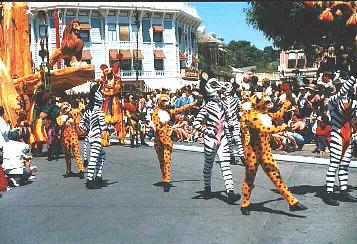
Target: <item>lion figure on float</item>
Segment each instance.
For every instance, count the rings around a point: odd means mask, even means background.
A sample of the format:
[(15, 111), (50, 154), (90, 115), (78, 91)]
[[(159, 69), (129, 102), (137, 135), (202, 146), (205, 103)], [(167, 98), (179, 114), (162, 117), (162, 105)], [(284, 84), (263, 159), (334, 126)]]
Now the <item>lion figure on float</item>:
[(81, 61), (82, 57), (82, 50), (84, 46), (84, 42), (81, 38), (79, 34), (80, 29), (80, 23), (77, 19), (73, 19), (69, 24), (67, 24), (63, 33), (63, 37), (61, 47), (54, 50), (50, 58), (50, 66), (53, 67), (59, 59), (64, 59), (66, 66), (73, 66), (77, 64)]

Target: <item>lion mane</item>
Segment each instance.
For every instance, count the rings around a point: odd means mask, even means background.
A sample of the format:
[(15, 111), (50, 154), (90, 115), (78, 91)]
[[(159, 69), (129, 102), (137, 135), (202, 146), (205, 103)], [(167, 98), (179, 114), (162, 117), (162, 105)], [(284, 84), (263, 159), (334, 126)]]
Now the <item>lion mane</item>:
[(74, 27), (74, 24), (80, 25), (80, 23), (77, 19), (73, 19), (69, 24), (67, 24), (63, 33), (63, 37), (61, 45), (61, 47), (57, 49), (55, 49), (50, 58), (50, 65), (53, 66), (58, 60), (59, 59), (64, 59), (67, 66), (70, 66), (67, 64), (71, 63), (73, 64), (74, 62), (81, 61), (82, 57), (82, 50), (84, 46), (84, 44), (83, 40), (82, 40)]

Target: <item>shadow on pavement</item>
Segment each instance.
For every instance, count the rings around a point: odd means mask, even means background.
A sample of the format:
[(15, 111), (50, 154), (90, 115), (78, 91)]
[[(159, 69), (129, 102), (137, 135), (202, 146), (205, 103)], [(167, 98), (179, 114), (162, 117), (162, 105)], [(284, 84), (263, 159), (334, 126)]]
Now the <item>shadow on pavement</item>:
[(113, 184), (115, 184), (119, 182), (120, 181), (108, 182), (110, 180), (102, 180), (102, 187), (107, 187)]
[[(153, 186), (163, 187), (163, 182), (156, 182), (158, 183), (154, 183)], [(177, 187), (175, 186), (170, 183), (169, 186), (170, 184), (170, 188)]]
[[(326, 194), (326, 187), (325, 185), (321, 186), (303, 185), (299, 185), (301, 186), (297, 186), (289, 187), (290, 192), (293, 194), (300, 195), (304, 195), (308, 193), (315, 193), (315, 195), (314, 196), (323, 200)], [(349, 192), (350, 192), (357, 189), (357, 186), (354, 187), (350, 185), (348, 185), (348, 188)], [(338, 192), (339, 190), (339, 189), (336, 185), (334, 188), (334, 192)], [(280, 194), (276, 189), (270, 189), (275, 193)]]
[(271, 202), (277, 201), (284, 200), (283, 198), (277, 198), (279, 199), (265, 201), (260, 203), (251, 203), (251, 211), (261, 212), (265, 212), (270, 213), (284, 215), (289, 217), (306, 218), (306, 216), (299, 215), (283, 212), (285, 211), (278, 210), (274, 210), (270, 208), (264, 206), (264, 204)]
[(171, 181), (171, 183), (175, 183), (184, 182), (197, 182), (200, 180), (177, 180), (175, 181)]
[[(204, 197), (203, 192), (204, 191), (199, 191), (195, 193), (197, 193), (200, 194), (191, 198), (192, 199), (202, 199), (206, 200), (213, 199), (217, 199), (222, 201), (228, 203), (227, 201), (226, 192), (224, 191), (211, 192), (207, 197)], [(240, 200), (241, 197), (240, 194), (236, 194), (235, 199), (234, 203), (229, 205), (240, 205), (236, 203), (235, 202), (239, 200)]]

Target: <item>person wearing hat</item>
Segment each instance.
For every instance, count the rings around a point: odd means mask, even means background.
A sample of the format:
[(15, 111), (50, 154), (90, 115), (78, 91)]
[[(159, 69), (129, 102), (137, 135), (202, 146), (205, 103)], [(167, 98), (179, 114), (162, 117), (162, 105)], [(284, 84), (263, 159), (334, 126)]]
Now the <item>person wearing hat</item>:
[(64, 177), (70, 177), (74, 175), (71, 169), (71, 148), (79, 171), (79, 178), (84, 180), (84, 168), (82, 160), (80, 154), (78, 136), (75, 123), (76, 120), (83, 108), (84, 107), (80, 107), (76, 109), (72, 109), (70, 104), (67, 102), (63, 102), (61, 108), (60, 115), (56, 119), (57, 124), (61, 127), (61, 136), (65, 157), (67, 171)]

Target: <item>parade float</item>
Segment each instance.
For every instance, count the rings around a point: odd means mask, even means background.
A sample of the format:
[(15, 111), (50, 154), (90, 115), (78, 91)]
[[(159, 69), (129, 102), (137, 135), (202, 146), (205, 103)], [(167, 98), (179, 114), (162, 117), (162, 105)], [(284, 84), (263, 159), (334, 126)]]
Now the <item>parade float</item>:
[[(81, 61), (82, 51), (84, 44), (79, 35), (80, 27), (79, 21), (73, 20), (67, 25), (63, 33), (61, 45), (58, 27), (58, 10), (55, 16), (55, 24), (57, 28), (56, 35), (56, 48), (50, 56), (48, 49), (48, 37), (47, 32), (41, 36), (40, 44), (41, 48), (38, 54), (42, 60), (40, 67), (32, 67), (32, 56), (30, 50), (29, 23), (29, 16), (31, 13), (26, 2), (4, 2), (0, 4), (0, 90), (1, 94), (0, 101), (0, 105), (4, 106), (7, 118), (14, 125), (17, 123), (19, 106), (18, 101), (18, 96), (25, 94), (31, 97), (40, 86), (47, 93), (56, 96), (61, 95), (64, 91), (94, 79), (95, 75), (94, 70), (94, 66)], [(46, 21), (46, 12), (39, 10), (38, 14)], [(60, 60), (64, 60), (65, 67), (61, 67)], [(57, 69), (52, 68), (57, 64)]]

